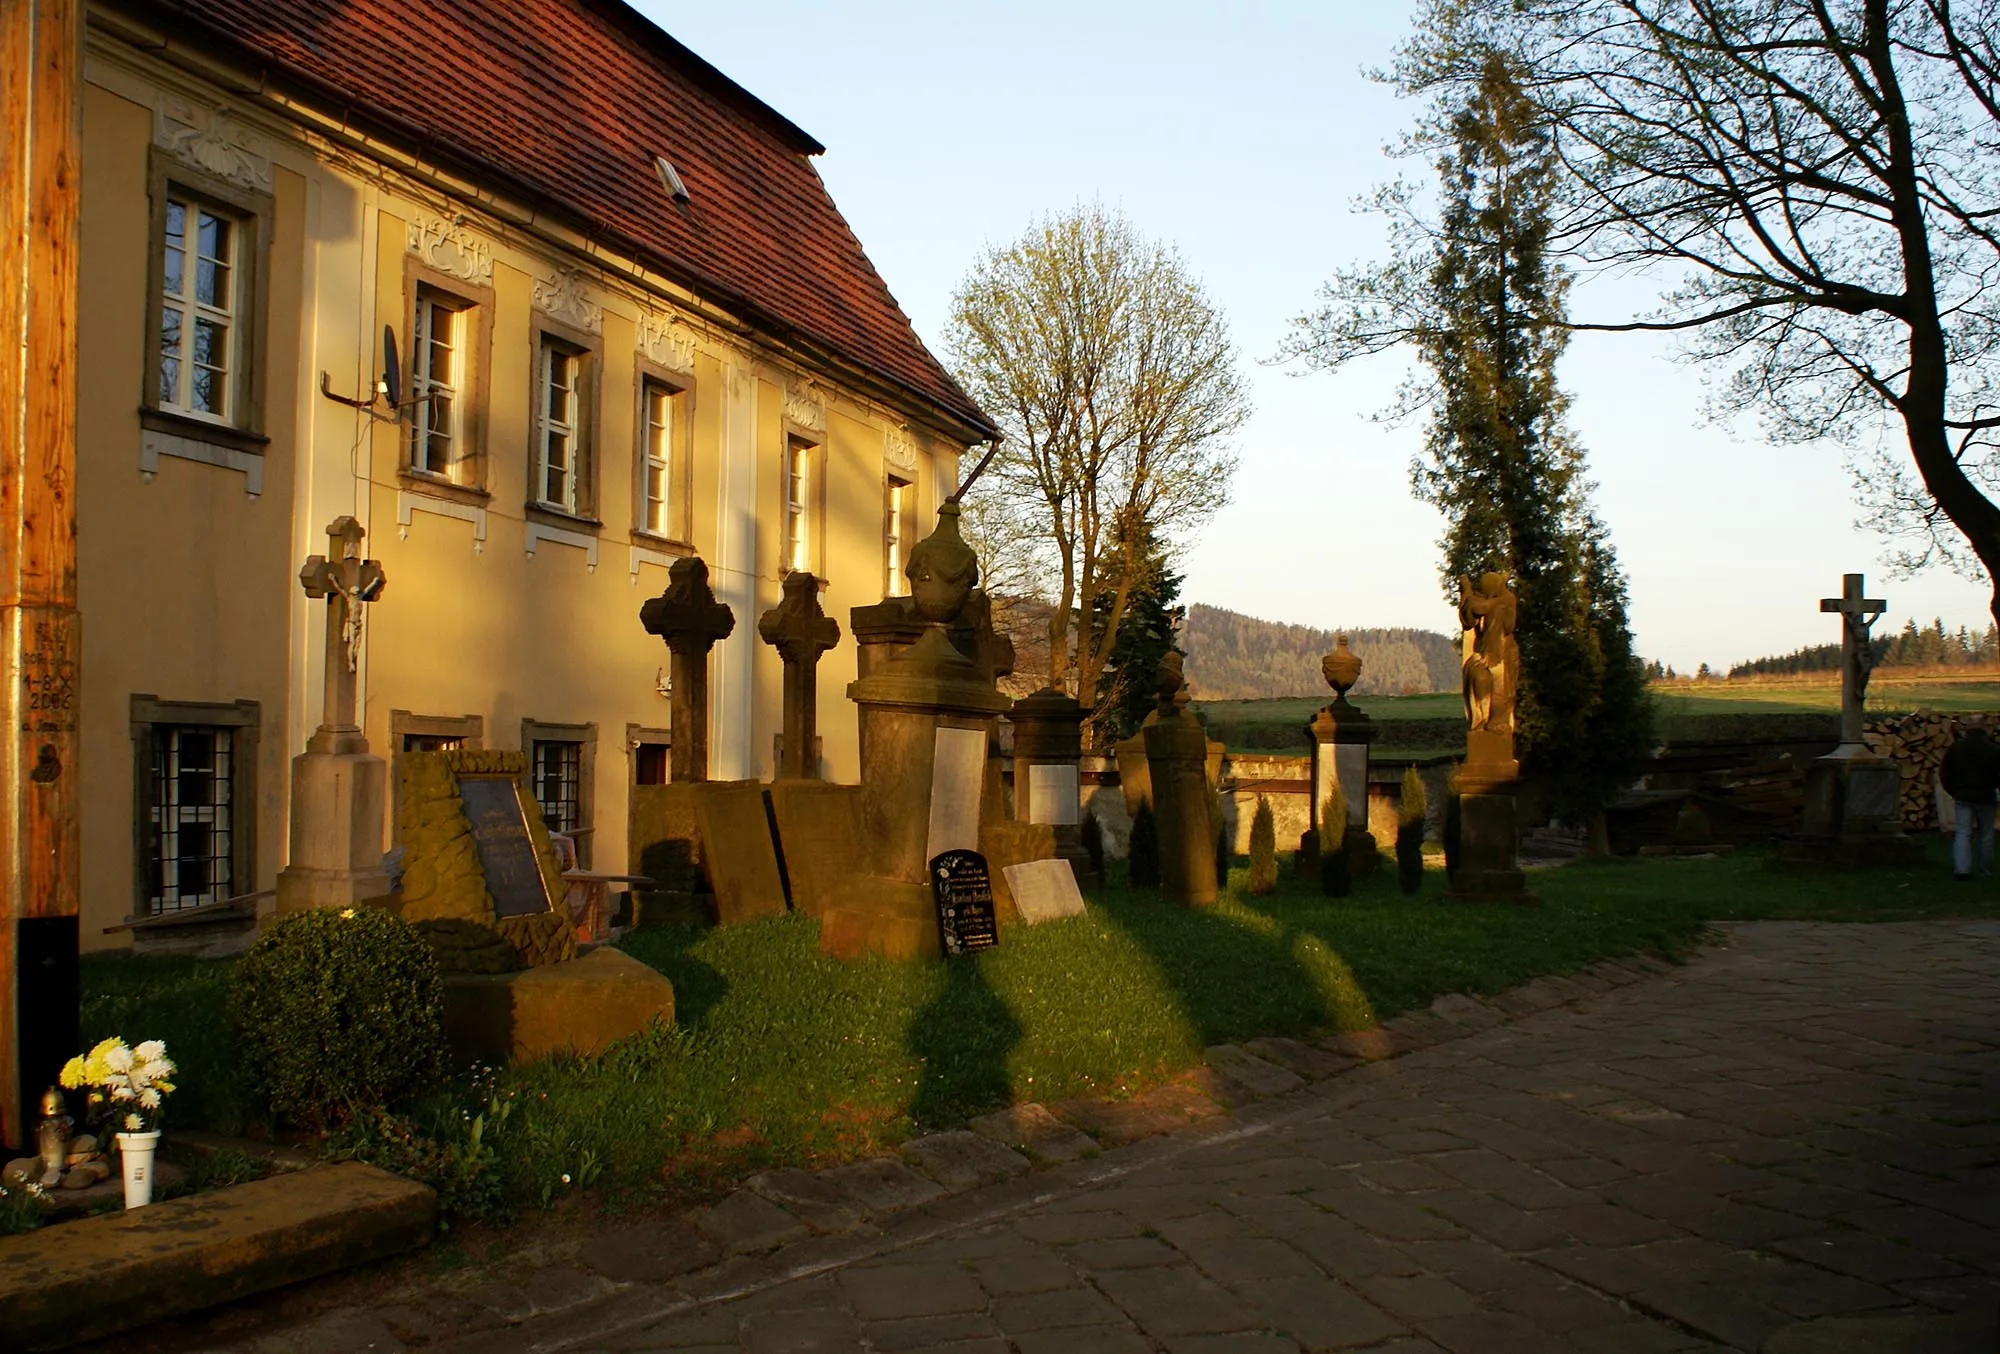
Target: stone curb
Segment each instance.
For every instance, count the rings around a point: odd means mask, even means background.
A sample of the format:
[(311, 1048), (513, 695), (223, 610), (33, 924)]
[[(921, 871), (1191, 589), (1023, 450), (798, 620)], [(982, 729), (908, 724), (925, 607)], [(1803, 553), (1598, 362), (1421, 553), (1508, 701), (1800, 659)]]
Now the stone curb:
[(889, 1245), (892, 1249), (980, 1216), (1027, 1206), (1056, 1189), (1128, 1172), (1149, 1161), (1236, 1132), (1259, 1132), (1314, 1087), (1367, 1071), (1371, 1065), (1675, 972), (1677, 965), (1651, 954), (1601, 962), (1571, 975), (1545, 976), (1488, 999), (1455, 992), (1371, 1028), (1308, 1039), (1263, 1038), (1209, 1047), (1204, 1066), (1125, 1101), (1082, 1100), (1010, 1106), (960, 1129), (929, 1134), (904, 1143), (899, 1153), (813, 1171), (793, 1169), (759, 1173), (719, 1202), (623, 1233), (602, 1255), (577, 1257), (594, 1271), (589, 1282), (555, 1286), (479, 1334), (459, 1328), (485, 1354), (546, 1347), (529, 1325), (593, 1304), (598, 1318), (580, 1325), (563, 1318), (555, 1345), (567, 1348), (588, 1331), (607, 1336), (638, 1320), (649, 1320), (765, 1287), (772, 1279), (766, 1258), (783, 1249), (785, 1281), (833, 1268)]

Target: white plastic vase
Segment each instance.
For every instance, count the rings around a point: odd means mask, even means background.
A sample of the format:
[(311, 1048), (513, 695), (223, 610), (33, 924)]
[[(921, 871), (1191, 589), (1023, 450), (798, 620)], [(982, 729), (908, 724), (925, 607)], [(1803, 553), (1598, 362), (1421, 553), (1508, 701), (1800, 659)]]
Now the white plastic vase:
[(116, 1134), (123, 1171), (124, 1205), (127, 1210), (147, 1206), (152, 1200), (155, 1153), (161, 1131), (154, 1130), (143, 1132), (120, 1132)]

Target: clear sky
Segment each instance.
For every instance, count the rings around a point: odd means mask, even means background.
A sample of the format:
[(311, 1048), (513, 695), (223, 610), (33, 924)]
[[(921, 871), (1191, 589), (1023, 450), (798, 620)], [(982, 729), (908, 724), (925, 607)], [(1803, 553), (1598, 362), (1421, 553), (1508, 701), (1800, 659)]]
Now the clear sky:
[[(1362, 73), (1387, 61), (1410, 22), (1407, 5), (1346, 0), (1241, 0), (1228, 7), (1149, 0), (1022, 0), (987, 6), (905, 0), (834, 5), (772, 0), (750, 7), (638, 2), (666, 30), (829, 146), (817, 166), (843, 212), (924, 339), (938, 352), (953, 288), (982, 248), (1012, 240), (1036, 217), (1092, 198), (1124, 211), (1142, 231), (1176, 245), (1230, 320), (1255, 400), (1230, 501), (1187, 552), (1184, 599), (1309, 626), (1456, 626), (1438, 578), (1439, 515), (1410, 497), (1407, 469), (1422, 429), (1373, 423), (1401, 375), (1393, 357), (1329, 376), (1269, 365), (1288, 327), (1330, 271), (1380, 254), (1383, 225), (1353, 206), (1374, 184), (1402, 172), (1422, 180), (1429, 170), (1383, 154), (1415, 110)], [(1839, 639), (1838, 626), (1816, 608), (1850, 570), (1866, 571), (1895, 628), (1907, 616), (1984, 626), (1988, 590), (1940, 570), (1907, 580), (1887, 577), (1880, 538), (1860, 530), (1842, 450), (1769, 445), (1753, 420), (1718, 428), (1703, 417), (1701, 372), (1673, 361), (1664, 339), (1584, 334), (1574, 340), (1560, 372), (1630, 587), (1638, 649), (1686, 671)], [(1627, 281), (1579, 287), (1571, 313), (1585, 320), (1646, 303), (1646, 287)]]

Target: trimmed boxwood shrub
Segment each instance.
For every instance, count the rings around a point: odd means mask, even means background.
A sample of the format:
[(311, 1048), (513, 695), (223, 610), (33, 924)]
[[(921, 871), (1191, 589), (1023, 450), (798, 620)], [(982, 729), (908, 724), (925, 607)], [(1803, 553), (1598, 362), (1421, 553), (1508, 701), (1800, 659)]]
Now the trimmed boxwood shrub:
[(1257, 799), (1249, 840), (1249, 891), (1255, 895), (1267, 895), (1275, 892), (1277, 884), (1277, 868), (1274, 812), (1266, 797), (1260, 793)]
[(415, 930), (391, 913), (373, 906), (313, 909), (282, 918), (239, 960), (230, 991), (230, 1015), (241, 1036), (249, 1076), (281, 1118), (317, 1130), (344, 1124), (363, 1113), (404, 1103), (435, 1083), (443, 1064), (442, 980), (434, 950)]

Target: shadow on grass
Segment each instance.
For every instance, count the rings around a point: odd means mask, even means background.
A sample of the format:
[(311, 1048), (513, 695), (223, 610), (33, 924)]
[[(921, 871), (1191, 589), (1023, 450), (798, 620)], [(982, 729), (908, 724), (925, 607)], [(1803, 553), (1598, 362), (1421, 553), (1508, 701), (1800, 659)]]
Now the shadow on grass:
[(645, 927), (629, 933), (619, 944), (624, 951), (667, 977), (673, 986), (675, 1025), (687, 1030), (699, 1029), (730, 989), (727, 979), (713, 966), (692, 953), (713, 929), (706, 925), (678, 924)]
[(982, 968), (983, 955), (976, 954), (946, 959), (943, 984), (935, 997), (915, 1013), (907, 1033), (907, 1048), (922, 1066), (908, 1112), (920, 1126), (935, 1127), (956, 1123), (1013, 1099), (1009, 1060), (1024, 1031), (1012, 1009), (990, 985)]

